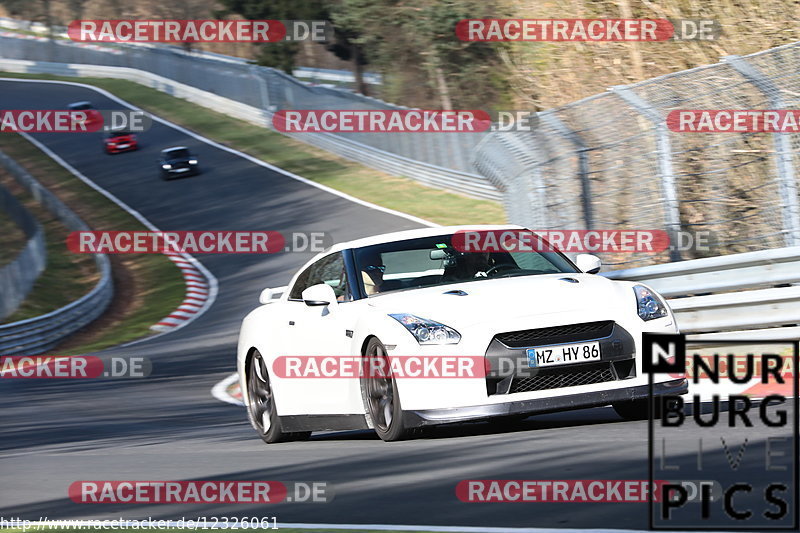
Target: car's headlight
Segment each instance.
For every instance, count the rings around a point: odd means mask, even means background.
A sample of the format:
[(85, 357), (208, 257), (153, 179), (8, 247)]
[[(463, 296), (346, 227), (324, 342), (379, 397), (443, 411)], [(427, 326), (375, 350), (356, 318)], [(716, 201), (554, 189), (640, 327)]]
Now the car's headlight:
[(414, 315), (403, 313), (398, 314), (388, 314), (393, 318), (402, 324), (415, 338), (420, 345), (434, 345), (457, 344), (461, 339), (460, 334), (455, 330), (443, 324), (430, 320), (421, 318)]
[(198, 161), (195, 159), (190, 159), (188, 162), (188, 163), (193, 165), (197, 164)]
[(643, 321), (647, 321), (668, 316), (668, 312), (666, 306), (662, 301), (659, 296), (645, 286), (639, 285), (635, 285), (633, 289), (636, 295), (638, 311), (638, 315)]
[(162, 168), (168, 170), (172, 168), (172, 165), (170, 164), (162, 164)]

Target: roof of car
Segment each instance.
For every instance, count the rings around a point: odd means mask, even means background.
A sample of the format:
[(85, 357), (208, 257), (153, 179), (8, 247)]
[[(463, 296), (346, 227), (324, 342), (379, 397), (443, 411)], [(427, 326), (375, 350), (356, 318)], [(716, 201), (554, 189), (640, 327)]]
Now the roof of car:
[(162, 150), (162, 153), (164, 153), (179, 150), (188, 150), (188, 148), (184, 146), (177, 146), (168, 148)]
[(330, 254), (347, 249), (364, 247), (379, 244), (432, 236), (453, 234), (459, 231), (480, 231), (503, 230), (517, 230), (526, 228), (518, 225), (462, 225), (458, 226), (439, 226), (406, 230), (382, 234), (335, 244), (330, 248), (318, 254), (307, 262), (301, 269), (296, 272), (292, 279), (292, 284), (299, 274), (309, 265)]
[(77, 101), (79, 102), (74, 102), (69, 104), (69, 106), (80, 106), (87, 105), (91, 106), (92, 105), (91, 102), (87, 101)]
[(325, 254), (346, 249), (364, 247), (379, 244), (425, 237), (451, 234), (461, 231), (513, 230), (525, 229), (521, 226), (517, 225), (460, 225), (458, 226), (442, 226), (405, 230), (368, 237), (336, 244), (326, 251)]

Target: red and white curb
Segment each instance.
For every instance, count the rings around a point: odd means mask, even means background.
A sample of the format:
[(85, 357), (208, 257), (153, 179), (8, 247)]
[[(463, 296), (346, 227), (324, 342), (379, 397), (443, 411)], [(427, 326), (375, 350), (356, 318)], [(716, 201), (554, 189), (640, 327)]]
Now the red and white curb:
[(149, 328), (155, 331), (168, 331), (180, 326), (193, 318), (207, 307), (210, 293), (210, 286), (202, 271), (196, 267), (197, 260), (187, 254), (182, 254), (175, 252), (165, 252), (164, 254), (181, 270), (186, 286), (186, 291), (184, 300), (172, 313), (154, 325)]
[[(191, 255), (187, 254), (173, 254), (169, 256), (182, 271), (187, 285), (186, 295), (183, 303), (173, 313), (151, 328), (161, 332), (157, 335), (152, 335), (119, 346), (125, 347), (151, 340), (156, 337), (184, 326), (205, 312), (215, 301), (218, 291), (218, 282), (212, 273)], [(108, 191), (104, 189), (80, 172), (37, 139), (22, 131), (23, 137), (81, 181), (117, 205), (136, 219), (151, 232), (161, 231), (140, 213), (129, 206)], [(28, 82), (62, 84), (49, 80), (23, 80), (12, 78), (0, 78), (4, 81)], [(108, 93), (103, 94), (130, 107), (130, 105)]]
[(212, 388), (211, 393), (213, 397), (220, 401), (234, 405), (243, 406), (242, 394), (239, 383), (239, 378), (238, 373), (234, 373), (219, 382)]

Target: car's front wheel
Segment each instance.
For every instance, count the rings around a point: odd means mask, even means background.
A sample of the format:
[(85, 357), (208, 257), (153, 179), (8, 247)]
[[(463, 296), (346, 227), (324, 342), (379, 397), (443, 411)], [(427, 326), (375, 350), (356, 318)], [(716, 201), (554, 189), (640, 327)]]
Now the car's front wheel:
[(278, 416), (267, 367), (262, 355), (256, 350), (251, 356), (247, 374), (248, 406), (248, 413), (253, 424), (262, 439), (268, 444), (292, 440), (302, 440), (308, 438), (312, 432), (284, 432)]
[[(395, 379), (388, 370), (390, 368), (388, 355), (385, 347), (379, 339), (373, 337), (367, 345), (363, 360), (364, 369), (361, 379), (361, 387), (367, 411), (375, 431), (381, 439), (388, 442), (401, 440), (409, 436), (409, 430), (404, 426), (399, 395)], [(387, 372), (375, 372), (376, 368), (383, 368)]]

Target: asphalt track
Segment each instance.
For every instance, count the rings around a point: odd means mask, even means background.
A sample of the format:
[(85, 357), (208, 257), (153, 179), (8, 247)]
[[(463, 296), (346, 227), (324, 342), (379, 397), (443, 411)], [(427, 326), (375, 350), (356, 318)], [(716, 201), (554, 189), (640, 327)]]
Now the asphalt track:
[[(310, 254), (196, 256), (219, 280), (219, 296), (209, 311), (183, 329), (127, 348), (107, 350), (105, 354), (144, 355), (152, 359), (154, 370), (150, 378), (137, 380), (2, 380), (0, 516), (33, 520), (75, 518), (175, 519), (197, 516), (277, 516), (279, 522), (449, 525), (510, 527), (647, 528), (647, 503), (552, 503), (518, 504), (462, 503), (455, 497), (455, 486), (462, 479), (647, 479), (647, 423), (621, 421), (609, 407), (530, 418), (512, 430), (498, 430), (485, 423), (438, 429), (417, 440), (386, 444), (368, 431), (315, 435), (310, 441), (267, 446), (252, 431), (241, 408), (219, 402), (210, 395), (212, 386), (235, 370), (235, 350), (239, 321), (256, 304), (261, 287), (285, 285), (291, 274)], [(357, 204), (289, 178), (155, 122), (151, 130), (139, 136), (143, 144), (138, 152), (109, 156), (101, 152), (100, 134), (38, 134), (34, 136), (72, 165), (164, 230), (230, 230), (327, 231), (338, 241), (417, 226), (415, 222)], [(76, 480), (220, 480), (328, 481), (334, 484), (335, 499), (328, 504), (222, 505), (80, 505), (67, 498), (67, 487)], [(0, 109), (55, 109), (77, 100), (91, 100), (97, 108), (116, 109), (122, 106), (90, 90), (74, 86), (0, 81)], [(199, 177), (163, 182), (157, 177), (156, 152), (169, 145), (186, 145), (199, 154), (204, 172)], [(672, 451), (672, 457), (691, 454), (694, 445), (689, 437)]]

